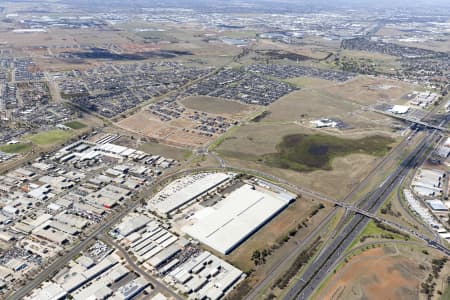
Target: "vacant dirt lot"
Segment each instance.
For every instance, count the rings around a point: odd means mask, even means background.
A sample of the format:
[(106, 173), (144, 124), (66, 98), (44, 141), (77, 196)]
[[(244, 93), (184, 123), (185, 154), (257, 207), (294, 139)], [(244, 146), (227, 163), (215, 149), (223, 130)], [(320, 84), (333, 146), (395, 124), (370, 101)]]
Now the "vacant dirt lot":
[(196, 133), (190, 132), (182, 129), (194, 128), (195, 123), (189, 120), (174, 120), (170, 122), (165, 122), (161, 121), (148, 111), (141, 111), (117, 123), (121, 127), (127, 130), (129, 130), (171, 145), (193, 147), (199, 147), (215, 139), (212, 137), (202, 136)]
[(331, 299), (335, 300), (342, 299), (348, 300), (353, 299), (419, 299), (419, 285), (427, 274), (427, 270), (420, 270), (419, 265), (423, 259), (419, 253), (414, 253), (414, 255), (406, 255), (398, 250), (395, 246), (381, 248), (371, 249), (353, 258), (335, 275), (329, 281), (329, 285), (325, 287), (319, 295), (316, 295), (316, 299)]

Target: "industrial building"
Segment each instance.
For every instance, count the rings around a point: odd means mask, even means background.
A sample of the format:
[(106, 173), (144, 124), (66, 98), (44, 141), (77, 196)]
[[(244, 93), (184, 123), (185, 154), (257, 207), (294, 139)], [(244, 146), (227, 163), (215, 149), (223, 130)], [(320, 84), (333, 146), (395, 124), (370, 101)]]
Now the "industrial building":
[(194, 217), (195, 220), (192, 225), (183, 226), (182, 230), (194, 238), (223, 254), (229, 253), (271, 219), (289, 205), (294, 198), (287, 194), (279, 194), (253, 187), (249, 184), (245, 184), (231, 193), (224, 199), (212, 207), (207, 207), (197, 212)]
[(178, 253), (183, 248), (181, 243), (177, 243), (179, 238), (166, 229), (162, 227), (160, 223), (141, 214), (131, 214), (124, 218), (124, 219), (118, 226), (119, 231), (123, 233), (126, 229), (126, 235), (122, 234), (120, 235), (123, 237), (127, 236), (125, 241), (129, 247), (129, 251), (136, 257), (137, 261), (141, 263), (146, 262), (153, 268), (158, 268), (168, 260)]
[(233, 174), (225, 173), (203, 173), (201, 174), (196, 174), (187, 176), (177, 180), (165, 187), (165, 188), (149, 201), (148, 206), (152, 211), (156, 211), (159, 215), (164, 216), (194, 200), (198, 197), (210, 191), (229, 180), (233, 177)]
[(409, 112), (410, 108), (409, 106), (395, 105), (390, 109), (390, 111), (391, 113), (396, 114), (405, 114)]
[(204, 250), (196, 256), (192, 257), (184, 263), (173, 269), (167, 276), (171, 282), (175, 282), (175, 287), (185, 294), (191, 294), (191, 299), (209, 299), (214, 300), (219, 299), (225, 295), (231, 288), (244, 278), (243, 272), (221, 259)]
[(446, 212), (449, 210), (447, 206), (440, 200), (435, 199), (433, 200), (428, 200), (426, 201), (427, 203), (433, 211), (442, 212)]
[(443, 193), (442, 186), (442, 181), (446, 174), (442, 171), (438, 170), (420, 169), (414, 178), (413, 182), (411, 184), (415, 193), (420, 196), (425, 197), (437, 196)]

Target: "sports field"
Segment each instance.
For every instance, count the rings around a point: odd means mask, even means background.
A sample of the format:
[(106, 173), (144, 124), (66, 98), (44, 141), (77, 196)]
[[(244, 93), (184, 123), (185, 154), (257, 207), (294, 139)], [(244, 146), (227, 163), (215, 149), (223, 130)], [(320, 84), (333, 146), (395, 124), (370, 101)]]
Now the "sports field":
[(77, 121), (70, 121), (72, 122), (68, 122), (64, 124), (66, 126), (72, 129), (77, 130), (82, 129), (87, 127), (87, 125), (81, 122)]
[(10, 153), (21, 153), (29, 151), (32, 147), (32, 145), (28, 143), (16, 143), (18, 144), (13, 144), (5, 145), (1, 146), (0, 149), (1, 152)]
[(39, 133), (27, 137), (25, 138), (33, 143), (33, 144), (41, 146), (45, 146), (52, 145), (65, 142), (66, 141), (73, 137), (74, 133), (72, 131), (68, 131), (56, 129), (55, 130), (51, 130)]

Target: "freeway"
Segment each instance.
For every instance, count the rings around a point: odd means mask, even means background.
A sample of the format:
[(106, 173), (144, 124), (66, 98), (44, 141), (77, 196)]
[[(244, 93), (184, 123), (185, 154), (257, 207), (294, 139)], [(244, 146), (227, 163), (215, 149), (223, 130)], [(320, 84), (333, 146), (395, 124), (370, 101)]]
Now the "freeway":
[(302, 242), (297, 245), (289, 255), (285, 257), (279, 262), (275, 265), (267, 272), (271, 276), (267, 276), (254, 287), (250, 293), (246, 295), (245, 300), (250, 300), (257, 299), (260, 292), (263, 288), (271, 283), (271, 281), (281, 273), (281, 271), (287, 269), (289, 265), (293, 260), (305, 247), (307, 245), (313, 241), (316, 236), (318, 236), (324, 225), (328, 224), (332, 219), (336, 215), (337, 209), (335, 208), (317, 225), (313, 231), (308, 234)]
[[(354, 230), (359, 232), (365, 226), (361, 224), (368, 221), (368, 217), (374, 217), (373, 212), (369, 211), (365, 208), (359, 208), (355, 206), (347, 204), (343, 204), (342, 201), (337, 201), (313, 191), (298, 187), (272, 175), (249, 169), (228, 167), (223, 165), (219, 168), (202, 168), (180, 171), (160, 178), (149, 187), (152, 187), (168, 179), (180, 176), (189, 173), (195, 172), (217, 170), (215, 169), (238, 172), (254, 175), (258, 177), (270, 179), (285, 185), (294, 191), (338, 206), (342, 206), (349, 210), (360, 214), (355, 215), (350, 223), (359, 227)], [(48, 279), (83, 249), (87, 246), (89, 242), (96, 238), (108, 228), (115, 224), (129, 212), (138, 206), (140, 202), (136, 200), (131, 203), (117, 214), (113, 216), (82, 241), (63, 256), (55, 261), (45, 270), (10, 297), (8, 298), (14, 300), (21, 299), (44, 281)], [(427, 241), (430, 246), (442, 251), (448, 251), (445, 247), (434, 241)], [(277, 271), (289, 261), (289, 258), (276, 265)], [(141, 199), (147, 195), (145, 193), (141, 193)], [(291, 258), (298, 252), (294, 251)], [(395, 176), (391, 176), (390, 181), (395, 178)], [(333, 241), (336, 243), (340, 236)], [(331, 213), (326, 219), (331, 218)], [(324, 254), (330, 253), (327, 250)], [(422, 141), (421, 146), (425, 143)], [(298, 249), (302, 249), (299, 245)], [(382, 189), (378, 188), (377, 191)], [(360, 221), (365, 220), (364, 222)]]
[(435, 125), (413, 118), (406, 116), (393, 113), (386, 111), (376, 109), (372, 109), (372, 111), (395, 118), (401, 120), (416, 124), (421, 125), (427, 128), (435, 129), (440, 131), (447, 132), (449, 131), (449, 129), (440, 125)]
[[(336, 228), (329, 236), (325, 242), (326, 243), (333, 237), (337, 235), (338, 229), (343, 227), (347, 218), (347, 214), (358, 211), (361, 212), (356, 206), (348, 203), (359, 193), (370, 184), (370, 183), (379, 172), (383, 170), (388, 163), (398, 159), (400, 154), (407, 146), (411, 144), (411, 132), (387, 155), (381, 160), (377, 164), (365, 177), (341, 202), (319, 194), (317, 192), (306, 190), (290, 183), (280, 178), (254, 170), (252, 174), (264, 178), (268, 178), (277, 182), (277, 184), (282, 184), (289, 188), (291, 192), (308, 195), (323, 201), (334, 205), (337, 207), (342, 207), (346, 209), (345, 216), (341, 218), (340, 224), (334, 227)], [(286, 257), (272, 267), (265, 278), (257, 284), (245, 298), (247, 300), (256, 299), (262, 292), (282, 271), (287, 269), (287, 264), (302, 251), (304, 247), (298, 246)], [(222, 167), (226, 167), (226, 163), (213, 150), (208, 152), (219, 162)], [(306, 236), (303, 245), (308, 244), (314, 237), (318, 235), (319, 229)], [(335, 216), (337, 211), (335, 208), (321, 223), (319, 227), (326, 223), (331, 216)], [(367, 217), (374, 218), (374, 215), (369, 215), (369, 213), (363, 211)], [(249, 170), (240, 169), (240, 172), (248, 172)], [(377, 220), (387, 223), (387, 221), (378, 218)], [(318, 255), (319, 257), (322, 253), (322, 250)], [(403, 227), (401, 230), (406, 231)], [(233, 169), (231, 166), (227, 168)], [(394, 226), (398, 228), (401, 226)]]
[[(334, 262), (338, 260), (345, 251), (364, 228), (367, 224), (369, 220), (364, 214), (356, 213), (334, 239), (324, 249), (321, 256), (310, 264), (301, 277), (287, 293), (284, 297), (285, 300), (298, 299), (307, 299), (332, 269)], [(374, 214), (392, 192), (403, 180), (411, 168), (413, 168), (424, 159), (424, 155), (428, 149), (428, 145), (432, 144), (436, 141), (435, 132), (425, 137), (418, 145), (415, 150), (410, 153), (393, 173), (377, 189), (361, 202), (360, 210), (366, 213)], [(427, 240), (428, 244), (433, 247), (448, 254), (448, 249), (447, 249), (435, 241)]]

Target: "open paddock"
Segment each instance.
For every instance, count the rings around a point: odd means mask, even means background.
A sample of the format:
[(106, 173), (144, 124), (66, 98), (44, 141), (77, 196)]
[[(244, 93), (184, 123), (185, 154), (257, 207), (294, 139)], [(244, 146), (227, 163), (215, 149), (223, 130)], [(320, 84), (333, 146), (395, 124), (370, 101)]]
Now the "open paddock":
[[(250, 124), (240, 127), (228, 134), (215, 150), (220, 154), (229, 165), (258, 170), (278, 177), (289, 181), (293, 183), (328, 195), (336, 199), (343, 197), (365, 177), (382, 158), (361, 153), (356, 153), (334, 158), (331, 162), (331, 170), (318, 170), (310, 172), (301, 172), (270, 166), (264, 163), (264, 155), (275, 153), (277, 152), (277, 146), (282, 140), (283, 136), (302, 133), (305, 134), (313, 134), (317, 131), (296, 125), (256, 123), (258, 124)], [(352, 138), (362, 138), (368, 136), (367, 133), (355, 133)]]
[(420, 288), (420, 284), (425, 280), (430, 270), (422, 270), (419, 265), (429, 266), (432, 257), (428, 257), (417, 249), (406, 247), (392, 245), (368, 250), (351, 258), (340, 270), (327, 281), (321, 291), (315, 295), (314, 299), (328, 299), (332, 300), (351, 299), (421, 299)]

